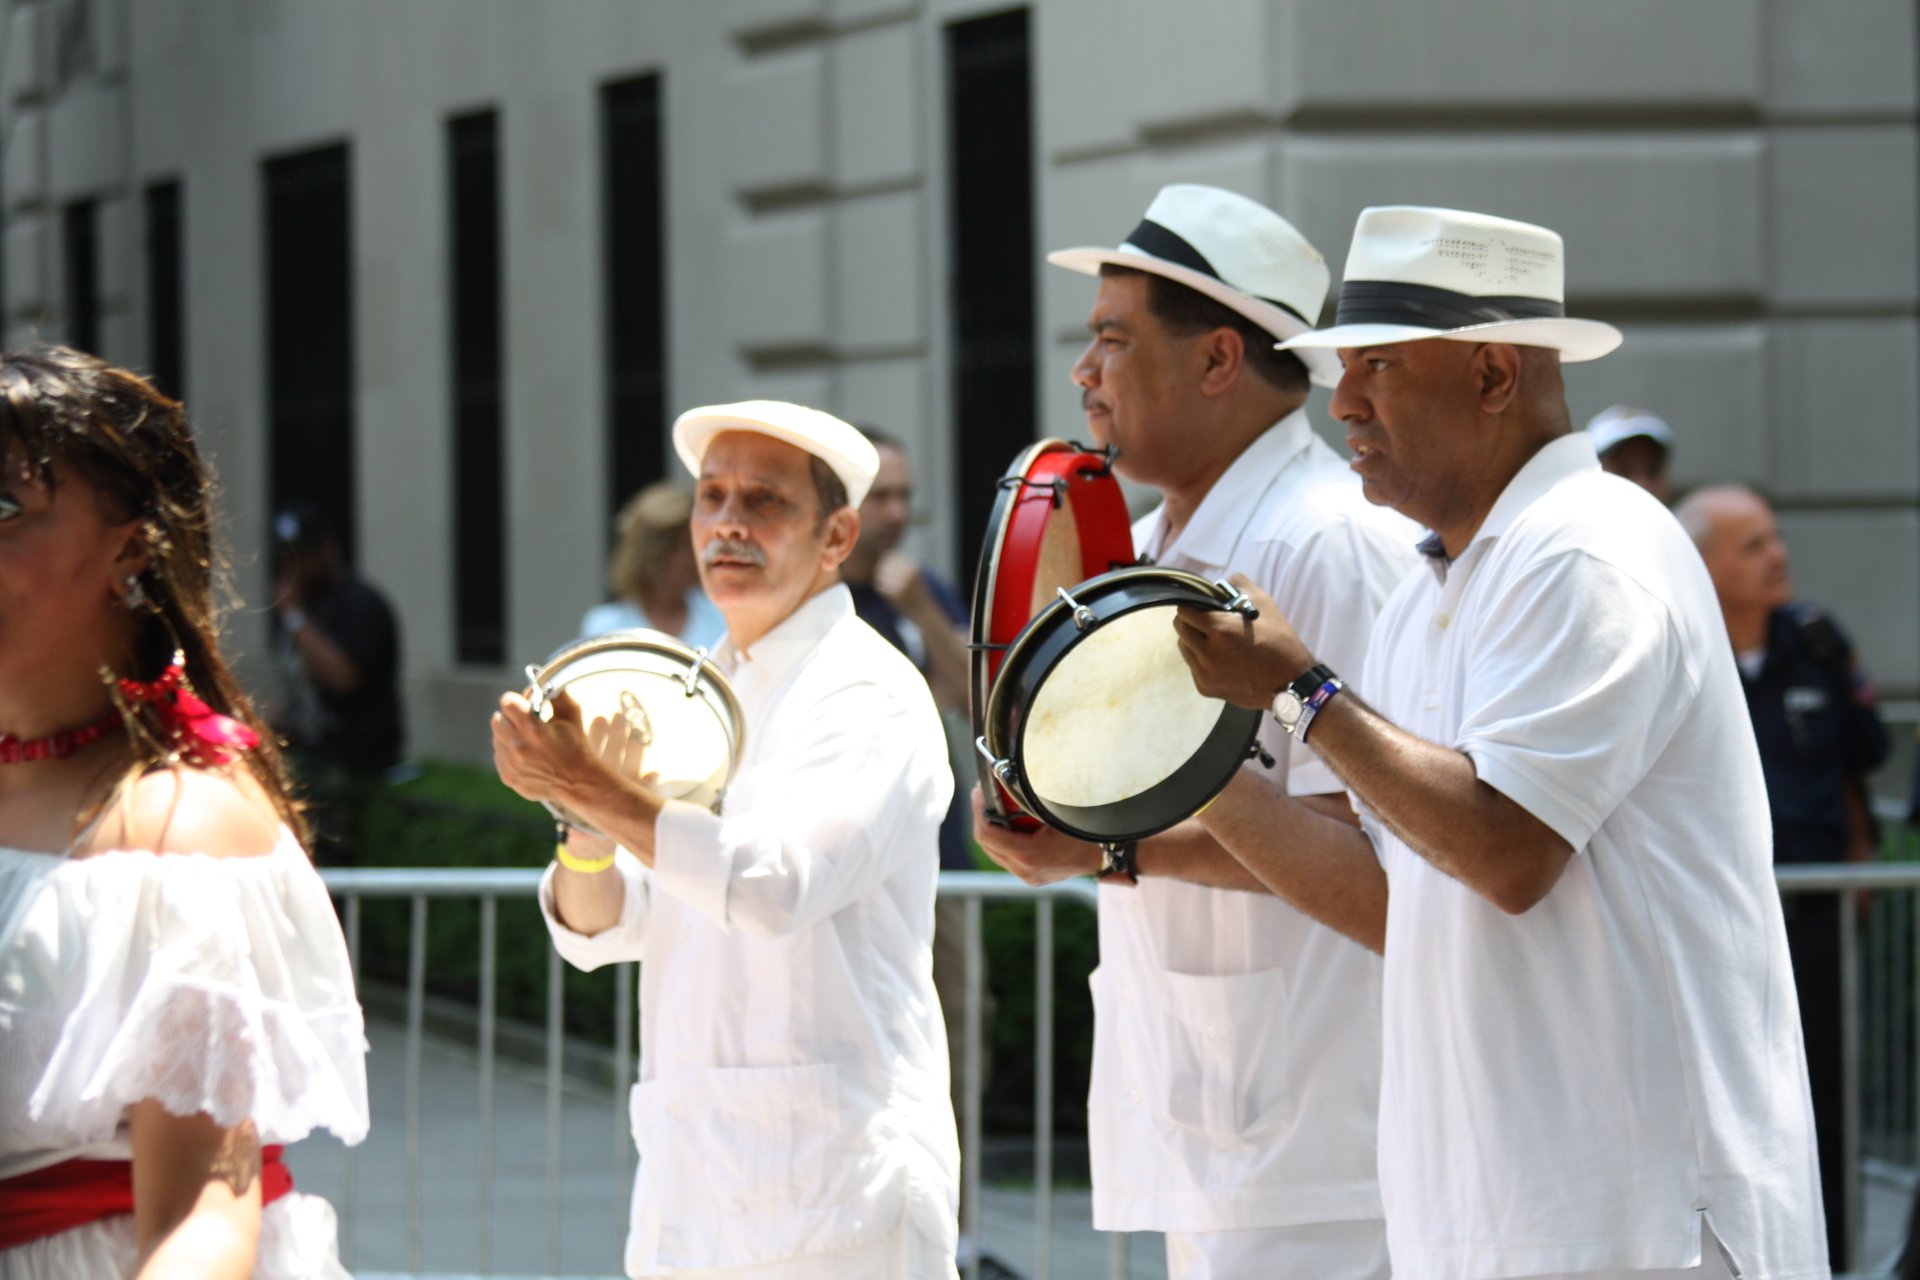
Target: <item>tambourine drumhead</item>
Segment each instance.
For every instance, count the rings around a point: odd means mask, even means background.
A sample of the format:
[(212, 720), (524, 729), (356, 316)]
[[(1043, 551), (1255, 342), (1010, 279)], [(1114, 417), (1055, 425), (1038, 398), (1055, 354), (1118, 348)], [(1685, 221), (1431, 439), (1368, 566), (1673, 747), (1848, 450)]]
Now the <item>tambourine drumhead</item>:
[(1191, 673), (1173, 641), (1175, 604), (1144, 607), (1112, 619), (1087, 634), (1043, 678), (1022, 724), (1022, 751), (1028, 787), (1052, 805), (1078, 807), (1109, 805), (1143, 793), (1162, 782), (1200, 750), (1217, 725), (1225, 703), (1198, 694)]
[[(976, 571), (971, 618), (971, 710), (975, 738), (985, 733), (986, 707), (1006, 650), (1034, 615), (1053, 602), (1056, 591), (1133, 562), (1130, 523), (1120, 485), (1112, 472), (1112, 455), (1056, 439), (1037, 441), (1017, 457), (1001, 482)], [(989, 777), (982, 776), (988, 812), (994, 821), (1009, 822), (1015, 807)]]
[[(665, 634), (645, 629), (612, 633), (562, 648), (534, 673), (529, 697), (539, 707), (562, 689), (580, 706), (583, 722), (591, 728), (596, 720), (621, 721), (646, 744), (634, 778), (652, 775), (647, 785), (659, 795), (718, 810), (744, 745), (744, 717), (729, 684), (702, 653)], [(557, 817), (588, 829), (577, 817), (550, 803)]]
[(984, 738), (990, 769), (1023, 808), (1061, 831), (1090, 840), (1122, 842), (1155, 834), (1198, 812), (1218, 794), (1253, 748), (1261, 715), (1200, 694), (1178, 650), (1173, 613), (1182, 605), (1216, 608), (1242, 607), (1236, 592), (1179, 570), (1132, 567), (1083, 582), (1035, 617), (1010, 647), (989, 699)]

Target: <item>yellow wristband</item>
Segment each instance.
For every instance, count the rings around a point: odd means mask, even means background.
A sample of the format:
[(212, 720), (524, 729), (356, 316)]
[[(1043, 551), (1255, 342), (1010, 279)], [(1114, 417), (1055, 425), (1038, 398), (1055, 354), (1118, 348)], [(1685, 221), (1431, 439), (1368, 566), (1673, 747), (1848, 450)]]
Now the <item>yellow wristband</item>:
[(555, 858), (566, 868), (577, 873), (594, 874), (606, 870), (614, 864), (615, 856), (611, 853), (602, 858), (592, 860), (582, 859), (573, 855), (567, 848), (572, 827), (566, 821), (556, 822)]
[(587, 860), (576, 857), (568, 849), (564, 842), (555, 845), (555, 857), (563, 867), (576, 872), (590, 874), (601, 872), (611, 867), (615, 861), (613, 853), (599, 859)]

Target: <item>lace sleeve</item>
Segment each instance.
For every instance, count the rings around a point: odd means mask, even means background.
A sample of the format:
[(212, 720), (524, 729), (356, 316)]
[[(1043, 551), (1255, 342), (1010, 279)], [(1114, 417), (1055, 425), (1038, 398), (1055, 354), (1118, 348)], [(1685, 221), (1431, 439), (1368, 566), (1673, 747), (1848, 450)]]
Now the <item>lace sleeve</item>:
[(368, 1127), (364, 1026), (338, 921), (324, 887), (289, 835), (274, 853), (254, 859), (111, 852), (66, 864), (49, 880), (0, 958), (0, 1015), (26, 1034), (5, 1074), (27, 1068), (25, 1122), (50, 1147), (111, 1138), (127, 1105), (151, 1098), (179, 1115), (206, 1112), (227, 1127), (251, 1118), (265, 1143), (293, 1142), (324, 1126), (351, 1144), (364, 1138)]

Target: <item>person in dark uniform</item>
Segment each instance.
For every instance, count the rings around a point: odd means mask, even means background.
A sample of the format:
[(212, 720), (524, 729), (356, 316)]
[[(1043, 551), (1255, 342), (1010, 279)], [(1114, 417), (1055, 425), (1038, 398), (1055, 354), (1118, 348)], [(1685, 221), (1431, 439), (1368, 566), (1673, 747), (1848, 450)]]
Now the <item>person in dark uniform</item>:
[(291, 757), (310, 805), (319, 858), (334, 861), (349, 859), (361, 809), (372, 786), (400, 760), (404, 736), (403, 710), (398, 687), (402, 639), (397, 617), (383, 594), (351, 572), (331, 523), (315, 508), (302, 504), (286, 507), (275, 516), (272, 529), (276, 555), (275, 613), (278, 624), (278, 650), (286, 686), (274, 727), (288, 739)]
[[(1769, 797), (1776, 863), (1817, 863), (1873, 859), (1876, 846), (1864, 782), (1888, 755), (1889, 739), (1877, 713), (1875, 690), (1844, 632), (1828, 612), (1794, 600), (1787, 553), (1768, 503), (1746, 487), (1716, 486), (1692, 493), (1675, 511), (1700, 549), (1719, 597), (1752, 715)], [(1786, 926), (1802, 1011), (1832, 1266), (1846, 1269), (1844, 1193), (1841, 920), (1838, 895), (1793, 896), (1786, 901)]]

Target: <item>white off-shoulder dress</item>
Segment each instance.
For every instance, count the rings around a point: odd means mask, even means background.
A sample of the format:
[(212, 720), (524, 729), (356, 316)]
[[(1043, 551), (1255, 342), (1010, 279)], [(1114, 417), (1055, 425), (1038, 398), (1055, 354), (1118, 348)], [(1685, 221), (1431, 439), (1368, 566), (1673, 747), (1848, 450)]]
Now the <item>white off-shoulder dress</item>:
[[(290, 831), (271, 853), (250, 858), (116, 851), (80, 859), (0, 848), (0, 1180), (73, 1159), (128, 1159), (128, 1105), (149, 1098), (182, 1115), (206, 1112), (224, 1127), (252, 1119), (263, 1145), (293, 1143), (324, 1126), (351, 1145), (368, 1130), (364, 1024), (341, 931), (324, 886)], [(122, 1215), (0, 1252), (0, 1280), (130, 1276), (137, 1256), (132, 1215)], [(346, 1277), (338, 1259), (332, 1206), (295, 1189), (264, 1209), (257, 1278)]]

